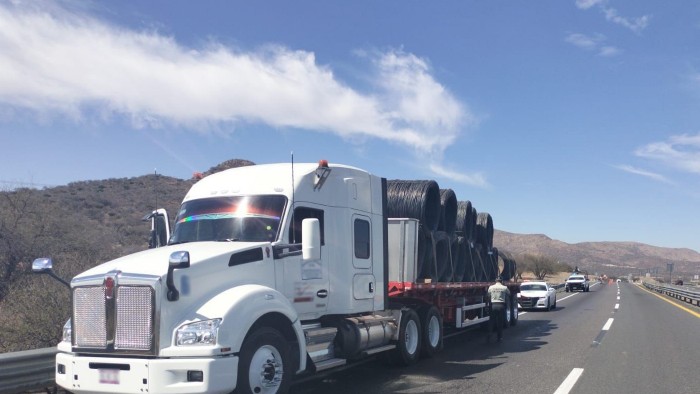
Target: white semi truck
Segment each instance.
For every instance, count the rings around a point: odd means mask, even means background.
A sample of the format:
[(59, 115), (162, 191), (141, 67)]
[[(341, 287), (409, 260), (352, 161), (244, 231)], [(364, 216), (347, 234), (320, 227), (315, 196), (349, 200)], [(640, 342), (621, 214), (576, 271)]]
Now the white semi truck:
[[(71, 279), (72, 316), (65, 326), (56, 361), (56, 383), (70, 392), (157, 393), (286, 393), (296, 375), (316, 373), (382, 352), (397, 364), (410, 364), (441, 349), (444, 332), (487, 323), (489, 307), (486, 290), (491, 282), (437, 282), (419, 279), (417, 267), (420, 221), (408, 218), (387, 217), (387, 181), (357, 168), (322, 161), (318, 164), (269, 164), (230, 169), (209, 176), (196, 183), (185, 196), (170, 235), (165, 211), (153, 211), (152, 248), (99, 265)], [(506, 310), (506, 322), (517, 323), (517, 283), (506, 281), (513, 295)], [(33, 271), (51, 273), (51, 259), (36, 259)]]

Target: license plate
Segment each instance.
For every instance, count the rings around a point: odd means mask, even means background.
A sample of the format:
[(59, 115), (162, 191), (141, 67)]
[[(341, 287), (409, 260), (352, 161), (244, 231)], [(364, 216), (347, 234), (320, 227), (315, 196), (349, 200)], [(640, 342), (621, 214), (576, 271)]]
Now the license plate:
[(119, 377), (120, 369), (99, 369), (99, 382), (103, 384), (119, 384)]

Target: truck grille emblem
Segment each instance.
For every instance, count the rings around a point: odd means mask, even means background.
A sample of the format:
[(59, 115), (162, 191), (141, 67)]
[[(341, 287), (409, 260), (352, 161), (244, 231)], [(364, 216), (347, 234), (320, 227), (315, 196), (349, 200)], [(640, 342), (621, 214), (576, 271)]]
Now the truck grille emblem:
[(106, 276), (103, 283), (104, 289), (105, 299), (110, 300), (114, 297), (115, 278), (111, 276)]

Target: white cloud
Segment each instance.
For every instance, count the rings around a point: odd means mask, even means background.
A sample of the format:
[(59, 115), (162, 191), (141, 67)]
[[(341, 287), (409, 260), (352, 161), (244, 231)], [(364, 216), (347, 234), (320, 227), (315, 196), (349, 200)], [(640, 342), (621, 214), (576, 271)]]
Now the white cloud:
[(76, 13), (54, 7), (47, 10), (18, 3), (0, 6), (0, 107), (29, 110), (42, 115), (66, 116), (77, 121), (94, 116), (99, 122), (117, 116), (130, 120), (133, 127), (156, 127), (174, 125), (195, 130), (228, 130), (240, 122), (255, 122), (283, 128), (296, 128), (332, 133), (347, 139), (379, 138), (406, 146), (422, 157), (437, 157), (476, 121), (470, 110), (435, 78), (428, 61), (410, 53), (394, 50), (373, 54), (368, 73), (373, 84), (367, 92), (357, 91), (336, 77), (330, 66), (318, 63), (313, 52), (273, 46), (245, 52), (213, 42), (201, 48), (184, 47), (173, 38), (154, 31), (137, 31), (109, 24), (83, 13)]
[(461, 172), (449, 169), (437, 163), (431, 163), (429, 169), (435, 174), (439, 176), (453, 181), (470, 185), (482, 188), (487, 188), (489, 185), (485, 176), (481, 173), (471, 173)]
[(608, 0), (576, 0), (575, 3), (576, 7), (583, 10), (587, 10), (595, 6), (597, 7), (604, 16), (606, 20), (624, 27), (638, 34), (648, 26), (651, 19), (651, 15), (646, 15), (639, 17), (624, 17), (619, 15), (618, 10), (607, 6)]
[(614, 56), (620, 53), (619, 49), (613, 46), (607, 45), (603, 45), (607, 38), (603, 34), (598, 34), (591, 36), (579, 33), (570, 33), (565, 39), (566, 42), (582, 49), (597, 52), (599, 56), (608, 57)]
[(596, 48), (602, 40), (600, 36), (590, 37), (584, 34), (578, 33), (570, 33), (565, 39), (565, 41), (574, 45), (580, 48), (585, 49), (591, 50)]
[(635, 153), (637, 156), (656, 161), (675, 169), (686, 172), (700, 174), (700, 133), (693, 135), (687, 135), (687, 134), (672, 136), (666, 141), (654, 142), (637, 149)]
[(612, 8), (603, 8), (603, 12), (605, 16), (606, 20), (627, 28), (636, 33), (639, 33), (647, 27), (652, 16), (646, 15), (639, 17), (632, 18), (619, 16), (617, 10)]
[(576, 0), (576, 6), (581, 9), (588, 9), (596, 5), (600, 5), (604, 4), (606, 0)]
[(616, 56), (620, 53), (619, 49), (613, 46), (601, 46), (599, 52), (597, 53), (601, 56), (606, 57)]
[(634, 167), (629, 165), (619, 165), (615, 167), (626, 172), (634, 174), (643, 176), (654, 180), (669, 184), (674, 184), (663, 175), (640, 169)]

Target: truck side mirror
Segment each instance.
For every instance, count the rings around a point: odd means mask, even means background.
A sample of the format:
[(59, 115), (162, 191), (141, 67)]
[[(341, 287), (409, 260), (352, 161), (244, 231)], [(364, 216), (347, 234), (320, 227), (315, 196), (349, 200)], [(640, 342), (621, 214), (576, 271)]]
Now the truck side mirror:
[(170, 235), (169, 218), (166, 210), (162, 208), (153, 211), (142, 219), (144, 221), (150, 221), (151, 225), (151, 229), (149, 239), (149, 248), (155, 248), (167, 245)]
[(53, 267), (52, 258), (38, 258), (33, 261), (32, 265), (32, 269), (33, 273), (43, 274), (47, 274), (69, 288), (70, 291), (70, 284), (55, 274), (52, 268)]
[(190, 267), (190, 257), (189, 252), (185, 251), (178, 251), (172, 253), (169, 258), (169, 263), (167, 275), (166, 280), (166, 284), (168, 289), (167, 294), (167, 299), (170, 301), (177, 301), (179, 298), (179, 292), (174, 283), (173, 274), (175, 269), (182, 269)]
[(320, 260), (321, 256), (321, 244), (320, 223), (318, 219), (314, 218), (307, 218), (302, 221), (302, 261), (311, 261)]
[(35, 273), (46, 273), (50, 271), (52, 271), (52, 262), (51, 258), (38, 258), (33, 261), (32, 266), (32, 271)]

